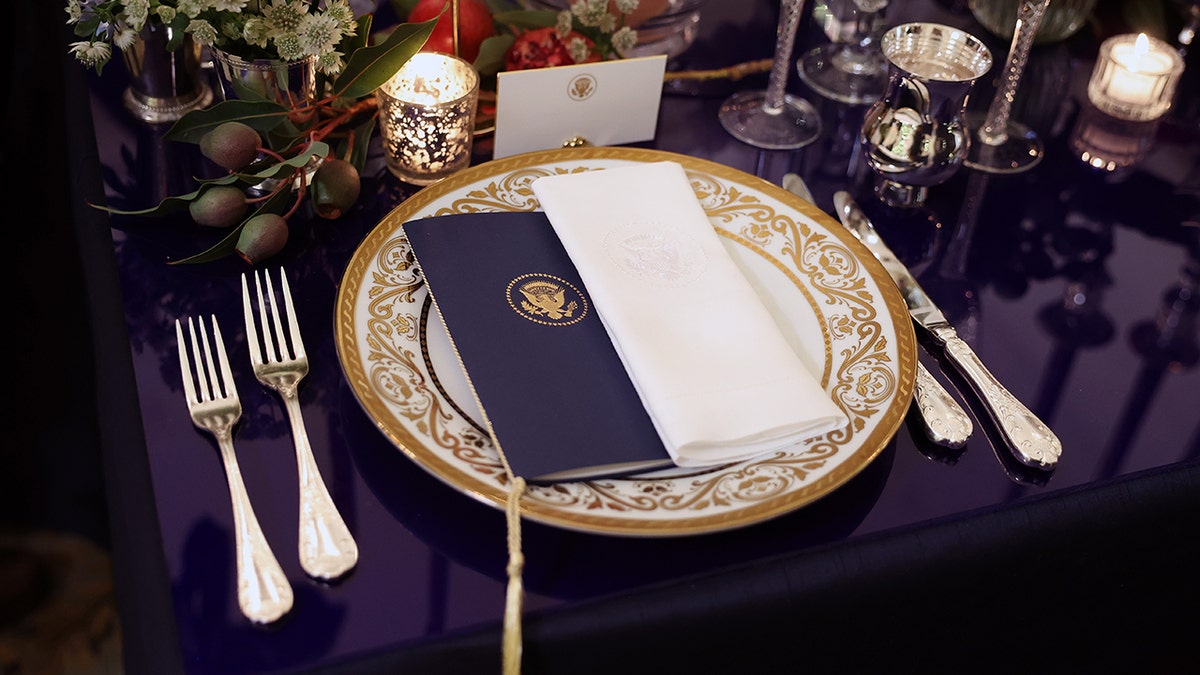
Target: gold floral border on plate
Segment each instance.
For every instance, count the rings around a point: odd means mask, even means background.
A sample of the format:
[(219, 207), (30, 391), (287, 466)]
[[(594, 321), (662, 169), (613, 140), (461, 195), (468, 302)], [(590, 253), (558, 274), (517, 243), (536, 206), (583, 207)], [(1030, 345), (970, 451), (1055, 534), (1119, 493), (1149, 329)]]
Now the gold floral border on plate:
[(503, 510), (508, 482), (490, 438), (445, 394), (431, 365), (424, 329), (431, 317), (422, 278), (400, 227), (415, 217), (486, 211), (537, 210), (530, 182), (545, 175), (589, 170), (633, 162), (674, 161), (685, 167), (697, 195), (719, 234), (769, 261), (799, 289), (822, 324), (827, 350), (823, 385), (852, 421), (848, 426), (791, 449), (715, 469), (529, 487), (521, 503), (523, 517), (572, 530), (628, 536), (688, 535), (731, 529), (774, 518), (816, 500), (844, 484), (877, 457), (902, 422), (912, 396), (916, 364), (915, 338), (905, 304), (889, 277), (866, 248), (819, 208), (764, 180), (714, 162), (662, 151), (628, 148), (588, 147), (529, 153), (474, 166), (420, 191), (390, 212), (362, 242), (348, 263), (336, 300), (335, 339), (343, 371), (362, 407), (390, 441), (427, 471), (459, 491)]

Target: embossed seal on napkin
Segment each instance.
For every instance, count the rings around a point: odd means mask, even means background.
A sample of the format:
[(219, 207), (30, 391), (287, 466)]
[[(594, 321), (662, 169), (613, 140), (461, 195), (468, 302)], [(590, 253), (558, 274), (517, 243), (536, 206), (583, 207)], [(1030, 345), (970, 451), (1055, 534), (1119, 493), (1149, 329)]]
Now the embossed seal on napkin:
[(586, 172), (549, 176), (533, 181), (532, 188), (590, 293), (593, 304), (674, 462), (681, 466), (708, 466), (737, 461), (792, 445), (846, 425), (847, 418), (804, 365), (753, 288), (724, 247), (698, 200), (680, 163), (655, 162)]

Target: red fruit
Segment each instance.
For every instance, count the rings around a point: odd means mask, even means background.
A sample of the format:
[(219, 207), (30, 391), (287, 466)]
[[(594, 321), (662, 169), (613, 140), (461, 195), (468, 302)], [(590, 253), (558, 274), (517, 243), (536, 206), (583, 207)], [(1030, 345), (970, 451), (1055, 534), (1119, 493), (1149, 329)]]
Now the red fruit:
[[(482, 0), (459, 0), (459, 56), (469, 62), (474, 62), (478, 55), (482, 42), (487, 38), (497, 34), (490, 10)], [(420, 0), (408, 15), (407, 22), (412, 23), (420, 23), (434, 18), (445, 8), (432, 33), (421, 51), (454, 54), (453, 21), (450, 8), (451, 0)]]
[[(575, 64), (566, 45), (575, 38), (583, 39), (591, 48), (594, 44), (591, 40), (576, 32), (572, 32), (564, 39), (560, 39), (555, 32), (555, 27), (551, 26), (526, 31), (517, 36), (506, 55), (506, 70), (510, 71), (569, 65)], [(601, 60), (600, 55), (591, 49), (585, 62), (596, 62)]]

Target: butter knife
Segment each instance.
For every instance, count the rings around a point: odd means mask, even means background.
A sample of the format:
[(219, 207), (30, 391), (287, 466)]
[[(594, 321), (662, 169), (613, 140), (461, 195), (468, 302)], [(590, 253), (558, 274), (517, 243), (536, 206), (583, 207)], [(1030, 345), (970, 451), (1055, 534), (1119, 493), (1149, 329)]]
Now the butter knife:
[(835, 209), (842, 222), (871, 252), (881, 262), (901, 291), (913, 320), (942, 345), (951, 362), (979, 396), (1015, 459), (1026, 466), (1042, 470), (1053, 470), (1061, 454), (1061, 442), (1048, 427), (997, 380), (929, 298), (912, 275), (881, 239), (864, 213), (848, 192), (840, 191), (834, 194)]
[[(918, 360), (913, 402), (919, 412), (923, 430), (927, 438), (938, 445), (953, 449), (958, 449), (964, 446), (973, 430), (971, 419), (956, 401)], [(809, 202), (814, 203), (812, 195), (802, 177), (794, 173), (786, 173), (781, 183), (785, 189)]]

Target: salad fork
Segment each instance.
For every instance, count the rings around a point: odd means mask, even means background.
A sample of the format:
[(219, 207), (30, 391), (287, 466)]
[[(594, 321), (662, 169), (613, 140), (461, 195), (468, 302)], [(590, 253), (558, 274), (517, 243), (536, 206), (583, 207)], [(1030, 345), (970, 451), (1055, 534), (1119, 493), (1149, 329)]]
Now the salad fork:
[(338, 578), (356, 565), (358, 557), (358, 547), (329, 493), (313, 456), (297, 395), (298, 385), (307, 374), (309, 366), (302, 341), (286, 276), (280, 268), (280, 281), (288, 330), (285, 334), (270, 275), (266, 274), (265, 293), (257, 269), (254, 280), (262, 338), (260, 342), (246, 275), (241, 276), (247, 340), (254, 372), (259, 382), (278, 393), (283, 399), (290, 423), (296, 451), (300, 492), (299, 551), (301, 566), (312, 577), (328, 580)]
[(218, 442), (232, 501), (235, 530), (238, 603), (243, 613), (254, 623), (270, 623), (287, 613), (293, 605), (293, 591), (265, 538), (249, 500), (233, 448), (232, 431), (242, 412), (241, 404), (235, 386), (218, 324), (214, 315), (211, 319), (219, 369), (214, 361), (207, 331), (201, 317), (198, 342), (196, 328), (191, 319), (187, 321), (195, 367), (194, 378), (182, 327), (178, 319), (175, 323), (183, 386), (190, 415), (195, 425), (212, 433)]

